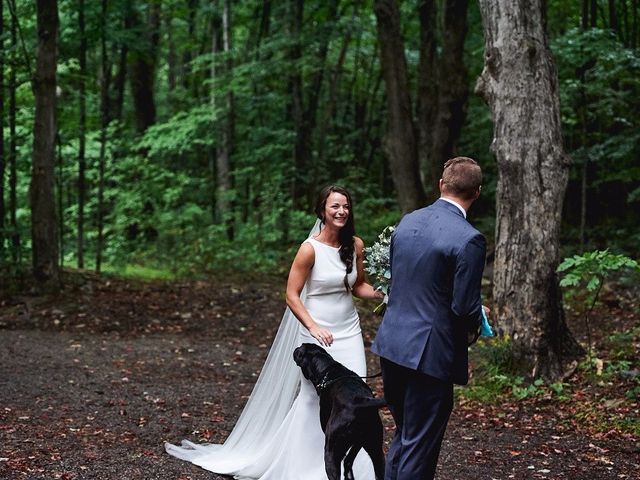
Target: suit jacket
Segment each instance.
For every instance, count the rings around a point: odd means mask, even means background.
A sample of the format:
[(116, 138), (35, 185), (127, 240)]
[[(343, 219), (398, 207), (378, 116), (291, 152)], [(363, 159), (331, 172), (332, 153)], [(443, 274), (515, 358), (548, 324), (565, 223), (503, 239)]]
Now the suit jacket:
[(481, 320), (480, 288), (485, 259), (486, 243), (483, 235), (470, 225), (456, 206), (441, 199), (431, 205), (408, 214), (401, 221), (393, 235), (391, 245), (391, 288), (387, 308), (372, 348), (372, 352), (395, 363), (456, 384), (466, 384), (468, 380), (468, 333), (479, 327)]

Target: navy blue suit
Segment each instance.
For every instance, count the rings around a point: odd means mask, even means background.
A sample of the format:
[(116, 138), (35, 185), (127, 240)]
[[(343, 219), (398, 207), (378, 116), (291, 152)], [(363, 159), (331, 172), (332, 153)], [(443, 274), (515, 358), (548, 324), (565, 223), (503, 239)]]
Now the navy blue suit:
[(485, 237), (466, 221), (462, 213), (455, 205), (441, 199), (428, 207), (412, 212), (403, 218), (392, 237), (391, 250), (391, 287), (388, 306), (371, 350), (381, 357), (385, 395), (396, 423), (397, 430), (388, 455), (385, 480), (420, 480), (433, 478), (442, 439), (453, 405), (453, 384), (466, 384), (468, 380), (468, 334), (479, 327), (481, 320), (480, 288), (486, 250)]

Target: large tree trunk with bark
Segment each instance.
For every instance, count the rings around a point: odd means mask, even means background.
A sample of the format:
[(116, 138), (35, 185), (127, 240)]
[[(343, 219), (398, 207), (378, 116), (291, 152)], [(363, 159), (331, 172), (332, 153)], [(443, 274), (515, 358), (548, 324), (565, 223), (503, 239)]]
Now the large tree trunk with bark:
[(436, 19), (439, 17), (435, 0), (427, 0), (419, 3), (420, 30), (421, 34), (419, 67), (418, 72), (417, 113), (418, 151), (419, 161), (423, 184), (431, 201), (439, 197), (438, 181), (442, 173), (444, 162), (456, 154), (457, 144), (465, 117), (468, 94), (468, 85), (466, 68), (463, 61), (464, 44), (467, 27), (466, 23), (468, 0), (448, 0), (443, 4), (444, 10), (442, 29), (438, 31)]
[(377, 29), (380, 48), (380, 56), (387, 97), (387, 130), (385, 140), (385, 148), (398, 198), (399, 206), (404, 214), (425, 205), (426, 197), (420, 180), (419, 171), (416, 135), (412, 117), (412, 111), (403, 41), (401, 35), (399, 10), (396, 0), (377, 0), (375, 4), (375, 12), (377, 19)]
[(440, 175), (445, 161), (457, 154), (457, 145), (465, 118), (468, 93), (468, 86), (467, 71), (463, 61), (464, 45), (467, 28), (467, 16), (468, 0), (448, 0), (445, 2), (444, 27), (442, 37), (442, 51), (439, 62), (438, 75), (439, 94), (438, 99), (438, 115), (435, 122), (432, 143), (432, 159), (436, 164)]
[(416, 110), (418, 141), (418, 148), (419, 164), (422, 182), (426, 190), (427, 195), (432, 199), (438, 196), (438, 180), (442, 172), (441, 162), (433, 158), (432, 146), (434, 135), (434, 125), (436, 121), (438, 110), (438, 82), (436, 24), (437, 10), (435, 0), (426, 0), (419, 2), (418, 11), (420, 22), (420, 53), (417, 82)]
[(569, 371), (583, 352), (566, 326), (556, 269), (559, 261), (559, 233), (563, 199), (568, 177), (569, 159), (564, 151), (560, 123), (557, 74), (545, 31), (544, 1), (516, 2), (509, 0), (480, 0), (485, 36), (485, 66), (476, 86), (476, 92), (482, 95), (491, 108), (494, 124), (494, 137), (492, 146), (498, 165), (496, 244), (493, 296), (498, 332), (512, 337), (514, 358), (521, 370), (534, 377), (557, 379)]
[(154, 95), (155, 73), (157, 61), (157, 55), (160, 37), (160, 2), (149, 2), (147, 18), (144, 24), (134, 6), (131, 10), (131, 17), (132, 27), (141, 28), (144, 33), (140, 42), (129, 51), (130, 59), (130, 79), (132, 95), (135, 108), (136, 126), (139, 133), (144, 132), (147, 128), (155, 123), (156, 117), (156, 111)]
[(32, 236), (33, 270), (34, 276), (42, 289), (55, 291), (60, 285), (60, 279), (58, 261), (58, 244), (54, 184), (56, 121), (56, 74), (58, 21), (57, 0), (36, 0), (38, 44), (35, 75), (33, 81), (35, 101), (35, 109), (32, 176), (30, 192), (31, 202)]

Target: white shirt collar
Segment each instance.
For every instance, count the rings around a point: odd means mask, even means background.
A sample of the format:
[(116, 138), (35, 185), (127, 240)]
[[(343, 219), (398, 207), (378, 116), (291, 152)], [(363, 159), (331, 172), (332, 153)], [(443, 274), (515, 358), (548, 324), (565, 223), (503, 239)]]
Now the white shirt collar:
[(454, 201), (448, 198), (444, 197), (440, 197), (440, 199), (450, 203), (457, 207), (461, 212), (462, 213), (464, 218), (466, 219), (466, 212), (464, 208), (461, 205)]

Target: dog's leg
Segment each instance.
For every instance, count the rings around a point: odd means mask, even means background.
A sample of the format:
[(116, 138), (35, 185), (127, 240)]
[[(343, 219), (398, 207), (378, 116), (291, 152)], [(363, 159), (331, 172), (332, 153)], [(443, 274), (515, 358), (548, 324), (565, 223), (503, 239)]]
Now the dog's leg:
[(325, 443), (324, 459), (325, 461), (325, 469), (327, 474), (328, 480), (340, 480), (341, 464), (342, 459), (344, 456), (346, 449), (337, 448), (338, 446), (335, 442), (331, 442), (330, 436), (327, 436)]
[(353, 469), (353, 463), (358, 453), (362, 447), (359, 445), (355, 445), (351, 447), (343, 461), (344, 471), (344, 480), (354, 480)]
[(383, 442), (383, 428), (381, 422), (378, 423), (380, 424), (376, 426), (374, 434), (366, 438), (363, 447), (368, 454), (372, 461), (374, 469), (376, 480), (384, 480), (385, 464), (385, 460), (382, 446)]

